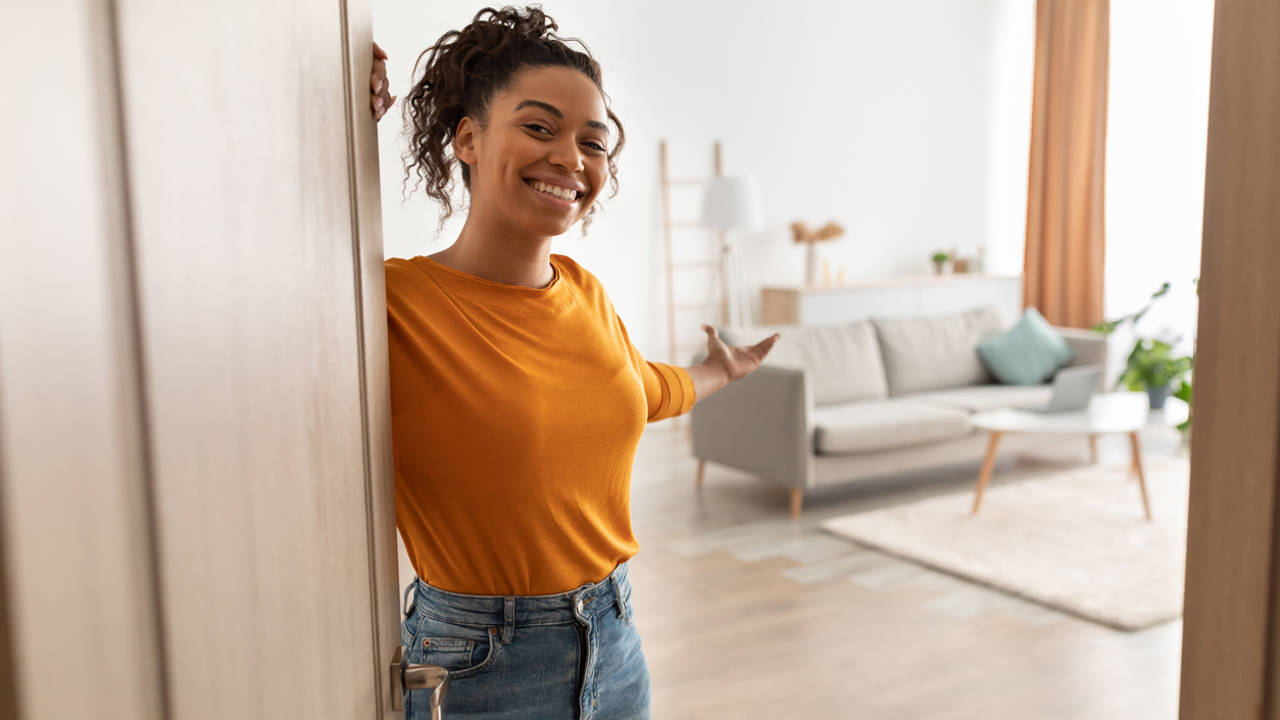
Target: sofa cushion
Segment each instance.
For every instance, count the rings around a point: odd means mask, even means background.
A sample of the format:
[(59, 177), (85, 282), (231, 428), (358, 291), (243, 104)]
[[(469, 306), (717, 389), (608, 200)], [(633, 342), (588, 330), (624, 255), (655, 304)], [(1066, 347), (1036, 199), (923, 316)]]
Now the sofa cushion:
[(1063, 334), (1057, 331), (1048, 323), (1034, 306), (1028, 306), (1017, 323), (1006, 331), (981, 341), (976, 347), (979, 356), (995, 379), (1002, 383), (1021, 385), (1038, 385), (1053, 377), (1056, 370), (1074, 359), (1075, 354)]
[(973, 412), (977, 412), (1008, 407), (1050, 402), (1052, 394), (1052, 384), (1030, 385), (1017, 385), (987, 384), (904, 395), (902, 399), (938, 404)]
[(934, 404), (903, 399), (892, 398), (836, 404), (814, 409), (812, 413), (815, 451), (820, 454), (844, 454), (874, 451), (927, 443), (963, 436), (973, 432), (966, 411)]
[(1000, 332), (1004, 326), (1003, 318), (996, 306), (986, 306), (963, 312), (938, 315), (872, 318), (880, 344), (889, 392), (891, 396), (971, 385), (990, 384), (993, 378), (977, 354), (976, 347), (979, 342)]
[(782, 334), (764, 360), (764, 364), (802, 368), (806, 373), (806, 378), (811, 387), (815, 406), (856, 400), (884, 398), (888, 396), (888, 388), (875, 332), (868, 320), (856, 322), (809, 326), (792, 325), (778, 326), (734, 326), (718, 329), (721, 339), (732, 345), (751, 345), (777, 332)]

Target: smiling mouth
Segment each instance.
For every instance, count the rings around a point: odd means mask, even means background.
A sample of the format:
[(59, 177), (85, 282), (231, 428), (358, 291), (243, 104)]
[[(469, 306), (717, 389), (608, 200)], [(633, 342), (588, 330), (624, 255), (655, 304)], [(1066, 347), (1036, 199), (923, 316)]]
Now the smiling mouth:
[(529, 186), (535, 191), (564, 202), (576, 204), (582, 198), (584, 193), (577, 191), (550, 185), (533, 179), (524, 179), (525, 184)]

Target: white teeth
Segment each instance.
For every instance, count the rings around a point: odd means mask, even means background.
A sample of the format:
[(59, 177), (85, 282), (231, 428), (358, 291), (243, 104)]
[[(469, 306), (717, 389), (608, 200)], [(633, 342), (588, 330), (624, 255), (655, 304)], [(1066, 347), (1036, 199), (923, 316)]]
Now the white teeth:
[(555, 196), (568, 201), (573, 201), (576, 196), (576, 191), (552, 185), (536, 180), (531, 180), (530, 183), (535, 189)]

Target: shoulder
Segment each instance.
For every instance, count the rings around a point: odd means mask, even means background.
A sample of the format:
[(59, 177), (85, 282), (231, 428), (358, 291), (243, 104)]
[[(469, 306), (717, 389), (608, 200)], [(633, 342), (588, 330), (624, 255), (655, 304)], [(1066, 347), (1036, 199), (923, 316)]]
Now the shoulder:
[(389, 299), (398, 297), (407, 290), (411, 288), (421, 272), (410, 259), (393, 257), (384, 259), (385, 291)]
[(384, 268), (388, 274), (395, 272), (401, 272), (406, 269), (409, 269), (412, 265), (411, 260), (404, 258), (393, 257), (384, 259)]
[(553, 253), (551, 256), (561, 270), (565, 279), (582, 290), (585, 296), (596, 300), (607, 299), (607, 294), (601, 281), (592, 273), (572, 258), (566, 255)]
[(572, 258), (566, 255), (553, 253), (551, 257), (567, 280), (572, 284), (589, 291), (593, 291), (601, 286), (599, 279), (592, 273)]

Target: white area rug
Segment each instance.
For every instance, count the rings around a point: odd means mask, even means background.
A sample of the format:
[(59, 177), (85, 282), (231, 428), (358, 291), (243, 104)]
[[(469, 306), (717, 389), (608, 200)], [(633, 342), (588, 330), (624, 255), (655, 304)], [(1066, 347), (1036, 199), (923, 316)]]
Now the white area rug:
[(1187, 458), (1156, 456), (1143, 459), (1153, 518), (1149, 523), (1144, 518), (1136, 476), (1131, 476), (1128, 464), (1093, 466), (987, 488), (978, 515), (972, 515), (973, 491), (954, 493), (899, 506), (829, 519), (820, 524), (824, 531), (1120, 630), (1137, 630), (1181, 616), (1184, 579), (1189, 465)]

